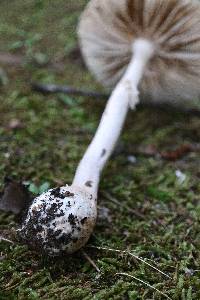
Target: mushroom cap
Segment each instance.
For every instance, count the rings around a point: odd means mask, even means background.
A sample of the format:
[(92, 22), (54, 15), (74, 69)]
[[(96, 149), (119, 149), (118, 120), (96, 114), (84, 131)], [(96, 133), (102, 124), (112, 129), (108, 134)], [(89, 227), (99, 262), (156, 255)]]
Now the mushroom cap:
[(67, 253), (73, 253), (86, 244), (93, 230), (96, 221), (97, 211), (95, 199), (92, 195), (77, 187), (65, 186), (64, 187), (52, 189), (34, 199), (34, 200), (29, 209), (26, 217), (21, 227), (18, 231), (18, 236), (22, 242), (28, 244), (29, 247), (53, 256), (59, 255), (64, 251)]
[(88, 4), (80, 19), (78, 30), (80, 44), (84, 58), (88, 67), (98, 80), (106, 87), (114, 87), (123, 75), (128, 65), (133, 54), (132, 45), (137, 38), (144, 38), (154, 43), (155, 47), (155, 54), (149, 62), (139, 86), (141, 94), (141, 101), (157, 101), (161, 102), (170, 101), (175, 103), (179, 100), (183, 103), (189, 100), (199, 100), (200, 96), (200, 2), (193, 0), (122, 0), (118, 1), (114, 0), (91, 0)]

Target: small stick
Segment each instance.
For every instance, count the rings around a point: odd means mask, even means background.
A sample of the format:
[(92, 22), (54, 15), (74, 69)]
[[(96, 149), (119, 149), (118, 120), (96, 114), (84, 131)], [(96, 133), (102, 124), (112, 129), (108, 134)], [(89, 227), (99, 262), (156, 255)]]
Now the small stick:
[(100, 270), (95, 263), (88, 255), (85, 251), (81, 250), (83, 251), (81, 251), (83, 255), (86, 259), (94, 268), (99, 274), (100, 272)]
[(152, 289), (156, 291), (160, 294), (167, 298), (168, 299), (172, 300), (172, 298), (171, 298), (167, 295), (161, 291), (154, 287), (148, 283), (132, 275), (125, 273), (116, 273), (115, 275), (125, 276), (128, 277), (132, 278), (141, 283)]
[(103, 250), (111, 252), (114, 252), (122, 254), (127, 254), (132, 257), (142, 262), (151, 268), (155, 270), (166, 277), (170, 279), (172, 279), (172, 277), (171, 277), (167, 274), (150, 264), (138, 256), (126, 250), (112, 249), (113, 248), (102, 247), (94, 246), (90, 245), (92, 246), (87, 246), (87, 248), (91, 248), (99, 250)]
[(9, 243), (14, 244), (14, 242), (8, 239), (3, 237), (4, 236), (0, 236), (0, 242), (4, 241)]
[(53, 93), (63, 93), (68, 95), (85, 96), (85, 97), (100, 98), (106, 99), (110, 96), (107, 94), (101, 93), (88, 90), (74, 88), (72, 87), (65, 86), (53, 84), (44, 84), (33, 82), (32, 84), (31, 82), (32, 89), (38, 92), (40, 92), (44, 94)]
[[(67, 95), (71, 95), (87, 97), (91, 97), (91, 98), (107, 100), (109, 98), (109, 94), (105, 93), (97, 92), (89, 90), (74, 88), (76, 87), (58, 85), (54, 84), (44, 84), (36, 82), (32, 82), (31, 85), (32, 89), (35, 91), (42, 93), (42, 94), (63, 93)], [(142, 108), (140, 109), (147, 108), (153, 110), (160, 110), (168, 112), (172, 112), (171, 111), (179, 113), (188, 114), (195, 116), (200, 117), (200, 109), (196, 108), (185, 108), (166, 103), (165, 104), (159, 103), (150, 102), (148, 103), (139, 103), (136, 108)]]

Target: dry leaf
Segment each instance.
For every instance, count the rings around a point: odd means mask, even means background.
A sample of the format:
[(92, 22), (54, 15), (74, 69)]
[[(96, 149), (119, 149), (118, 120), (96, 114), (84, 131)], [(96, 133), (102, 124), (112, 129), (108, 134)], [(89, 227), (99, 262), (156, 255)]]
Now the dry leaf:
[(5, 212), (12, 212), (17, 215), (19, 214), (29, 206), (32, 200), (30, 194), (26, 188), (23, 184), (7, 177), (5, 179), (5, 185), (3, 190), (0, 194), (0, 210), (4, 211)]

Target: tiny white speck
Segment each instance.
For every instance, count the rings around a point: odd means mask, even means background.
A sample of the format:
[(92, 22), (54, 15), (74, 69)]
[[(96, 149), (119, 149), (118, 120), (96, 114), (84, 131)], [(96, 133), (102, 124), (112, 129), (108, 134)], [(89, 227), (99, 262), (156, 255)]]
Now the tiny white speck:
[(8, 153), (4, 153), (4, 157), (8, 159), (9, 157), (10, 159), (11, 154), (7, 152)]
[(186, 175), (182, 172), (180, 170), (176, 170), (176, 172), (175, 173), (178, 180), (179, 184), (183, 184), (186, 179)]
[(132, 164), (135, 164), (137, 161), (136, 157), (132, 155), (131, 155), (127, 157), (128, 162)]

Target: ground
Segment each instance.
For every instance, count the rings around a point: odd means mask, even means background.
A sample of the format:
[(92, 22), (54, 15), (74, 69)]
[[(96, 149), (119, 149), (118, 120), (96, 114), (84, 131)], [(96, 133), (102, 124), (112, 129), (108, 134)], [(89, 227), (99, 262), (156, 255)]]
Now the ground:
[[(141, 299), (177, 299), (189, 300), (200, 299), (200, 242), (200, 205), (199, 196), (200, 190), (199, 151), (192, 151), (172, 161), (164, 159), (163, 155), (151, 155), (149, 148), (169, 152), (188, 144), (196, 145), (200, 139), (200, 117), (180, 113), (143, 108), (135, 112), (130, 112), (121, 138), (115, 152), (103, 174), (98, 197), (99, 215), (95, 231), (84, 250), (100, 270), (100, 273), (90, 264), (81, 251), (73, 255), (55, 259), (44, 257), (27, 249), (26, 245), (11, 244), (4, 241), (0, 241), (0, 299), (12, 300), (53, 299), (96, 299), (102, 300)], [(0, 4), (0, 57), (1, 75), (0, 112), (0, 183), (2, 188), (5, 175), (11, 176), (26, 183), (35, 194), (49, 187), (59, 186), (72, 180), (76, 166), (94, 133), (105, 104), (104, 100), (62, 95), (42, 95), (31, 90), (30, 82), (35, 80), (47, 83), (57, 83), (101, 91), (103, 90), (90, 75), (82, 63), (77, 49), (76, 26), (81, 12), (87, 1), (59, 0), (55, 1), (29, 0), (2, 0)], [(0, 229), (3, 230), (17, 227), (13, 214), (0, 213)], [(126, 250), (140, 257), (141, 261), (124, 252), (109, 251), (102, 248)], [(167, 277), (144, 263), (149, 263), (172, 278)], [(184, 174), (182, 179), (176, 176), (177, 169)], [(120, 275), (116, 273), (125, 273), (129, 275)], [(8, 54), (12, 54), (13, 62)]]

